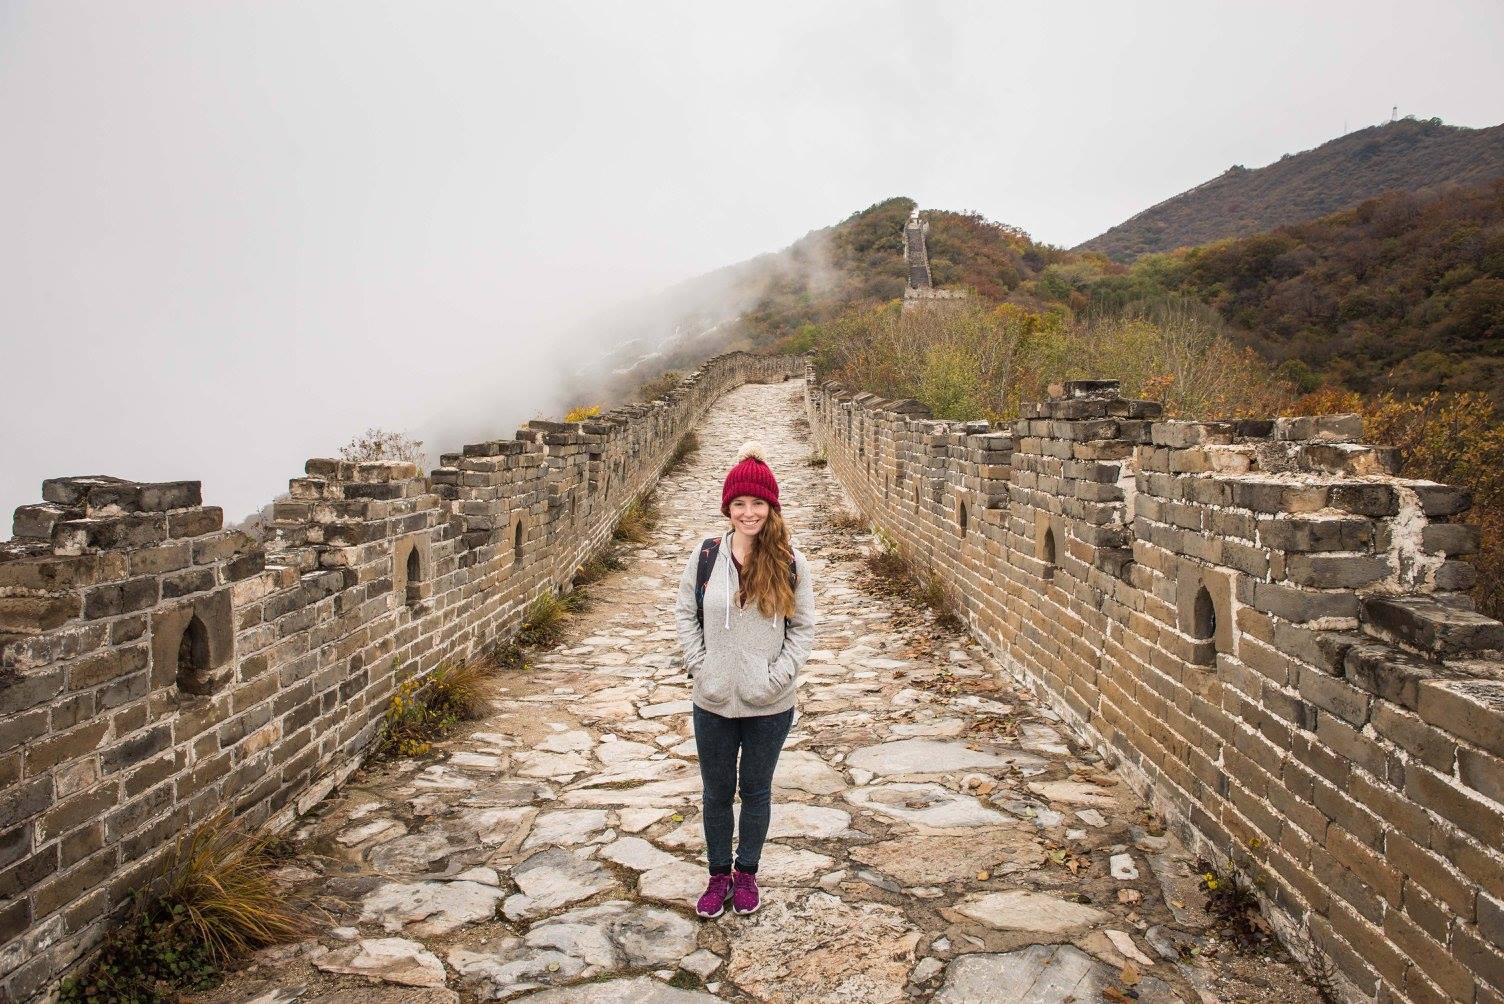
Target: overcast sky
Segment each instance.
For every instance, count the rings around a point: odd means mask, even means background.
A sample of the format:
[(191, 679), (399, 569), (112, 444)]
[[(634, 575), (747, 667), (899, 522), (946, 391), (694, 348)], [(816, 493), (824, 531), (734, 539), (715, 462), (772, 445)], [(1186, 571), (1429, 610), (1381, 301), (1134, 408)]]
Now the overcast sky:
[(408, 430), (430, 441), (430, 459), (558, 406), (559, 372), (595, 350), (557, 333), (609, 304), (787, 243), (885, 197), (907, 194), (929, 208), (973, 209), (1068, 247), (1236, 163), (1255, 167), (1399, 112), (1477, 127), (1504, 121), (1504, 3), (1317, 3), (748, 3), (447, 3), (0, 1), (0, 513), (37, 498), (42, 477), (80, 473), (204, 480), (206, 499), (239, 518), (273, 497), (309, 456), (326, 455), (369, 424)]

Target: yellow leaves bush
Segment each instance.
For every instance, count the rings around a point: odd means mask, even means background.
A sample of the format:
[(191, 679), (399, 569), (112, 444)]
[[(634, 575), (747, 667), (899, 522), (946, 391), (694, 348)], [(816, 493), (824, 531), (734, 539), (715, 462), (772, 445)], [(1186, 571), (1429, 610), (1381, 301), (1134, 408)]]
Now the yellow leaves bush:
[(584, 421), (598, 416), (601, 412), (601, 405), (582, 405), (569, 410), (562, 421), (567, 423)]
[(386, 755), (421, 756), (431, 751), (434, 742), (448, 734), (459, 722), (478, 719), (489, 709), (484, 696), (482, 662), (471, 662), (462, 664), (442, 664), (425, 680), (415, 677), (402, 682), (391, 699), (385, 718), (385, 731), (379, 752)]

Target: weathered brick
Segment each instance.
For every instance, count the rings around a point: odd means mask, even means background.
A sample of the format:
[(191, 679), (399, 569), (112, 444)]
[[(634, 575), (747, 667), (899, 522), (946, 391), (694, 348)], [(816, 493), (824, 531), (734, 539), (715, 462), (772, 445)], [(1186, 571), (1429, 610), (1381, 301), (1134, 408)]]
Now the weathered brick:
[(103, 769), (109, 774), (140, 762), (167, 748), (171, 743), (171, 727), (164, 724), (152, 728), (140, 734), (131, 737), (105, 750), (101, 761)]
[(0, 792), (0, 828), (7, 828), (38, 814), (49, 807), (53, 800), (53, 784), (50, 776), (41, 776), (13, 786)]
[(1504, 681), (1484, 680), (1437, 680), (1424, 681), (1419, 686), (1418, 711), (1422, 719), (1433, 726), (1495, 754), (1504, 756)]
[(145, 645), (134, 645), (125, 648), (102, 651), (79, 661), (69, 670), (68, 684), (70, 690), (86, 690), (141, 670), (147, 666), (148, 650)]
[(1426, 808), (1447, 819), (1486, 844), (1497, 846), (1504, 838), (1504, 811), (1458, 785), (1451, 779), (1438, 774), (1423, 766), (1413, 765), (1406, 773), (1405, 792)]

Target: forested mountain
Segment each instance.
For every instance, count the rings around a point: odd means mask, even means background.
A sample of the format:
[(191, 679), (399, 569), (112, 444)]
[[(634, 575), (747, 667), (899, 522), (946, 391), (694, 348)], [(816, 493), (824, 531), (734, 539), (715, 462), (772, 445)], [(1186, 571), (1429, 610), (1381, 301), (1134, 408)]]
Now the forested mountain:
[(1230, 336), (1256, 350), (1303, 390), (1331, 383), (1361, 392), (1484, 391), (1504, 406), (1504, 182), (1503, 178), (1482, 185), (1450, 188), (1429, 196), (1394, 192), (1337, 213), (1269, 232), (1142, 258), (1127, 268), (1088, 258), (1047, 272), (1041, 285), (1052, 292), (1063, 289), (1068, 303), (1103, 311), (1173, 293), (1211, 305), (1228, 324)]
[(1356, 131), (1256, 170), (1236, 165), (1220, 176), (1146, 210), (1074, 249), (1099, 252), (1117, 261), (1130, 262), (1141, 255), (1270, 230), (1278, 226), (1316, 218), (1390, 191), (1423, 192), (1453, 183), (1476, 184), (1504, 175), (1504, 125), (1481, 129), (1448, 126), (1437, 120), (1405, 119)]

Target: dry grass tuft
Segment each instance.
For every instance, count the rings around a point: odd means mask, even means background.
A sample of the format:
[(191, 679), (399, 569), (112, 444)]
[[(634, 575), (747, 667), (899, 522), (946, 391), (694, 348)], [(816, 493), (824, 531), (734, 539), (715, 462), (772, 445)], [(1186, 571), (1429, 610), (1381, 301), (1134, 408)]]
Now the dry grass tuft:
[(154, 882), (132, 892), (132, 907), (122, 923), (110, 933), (89, 965), (63, 983), (57, 997), (64, 1004), (134, 1003), (179, 1000), (182, 993), (209, 989), (219, 983), (225, 966), (265, 946), (298, 940), (314, 933), (316, 906), (276, 884), (272, 875), (287, 855), (288, 841), (272, 834), (252, 832), (244, 820), (232, 820), (225, 808), (176, 842), (165, 856), (162, 871)]
[(190, 939), (206, 946), (220, 965), (262, 947), (300, 939), (312, 930), (306, 906), (295, 901), (270, 878), (279, 863), (268, 851), (274, 837), (251, 831), (242, 823), (230, 820), (226, 809), (177, 842), (166, 873), (162, 902), (171, 913), (173, 924)]
[(879, 580), (880, 584), (892, 592), (901, 592), (904, 584), (911, 579), (910, 565), (899, 549), (895, 541), (887, 534), (879, 530), (876, 535), (878, 546), (867, 554), (865, 563), (869, 572)]
[(673, 472), (694, 458), (700, 449), (700, 444), (697, 434), (693, 431), (688, 431), (681, 438), (664, 469), (664, 473)]
[(868, 528), (868, 521), (862, 516), (842, 508), (832, 510), (826, 514), (826, 521), (831, 528), (839, 532), (858, 533), (865, 532)]
[(608, 549), (597, 553), (583, 563), (573, 576), (572, 583), (576, 588), (591, 585), (605, 578), (610, 572), (619, 570), (625, 567), (625, 562), (613, 551)]
[(452, 715), (460, 721), (478, 720), (490, 711), (490, 704), (485, 695), (484, 679), (486, 664), (478, 660), (460, 664), (441, 664), (430, 676), (426, 691), (426, 700), (429, 707), (440, 715)]
[(816, 453), (812, 453), (807, 460), (807, 465), (813, 468), (823, 468), (827, 466), (828, 461), (825, 452), (821, 451)]
[(626, 507), (618, 521), (614, 534), (615, 540), (640, 545), (646, 543), (657, 520), (656, 507), (650, 498), (635, 499)]
[(955, 629), (963, 628), (952, 591), (943, 578), (931, 570), (920, 570), (904, 555), (894, 539), (882, 529), (876, 529), (875, 534), (878, 547), (867, 552), (865, 560), (867, 570), (874, 579), (877, 588), (891, 595), (904, 597), (933, 611), (940, 626)]
[(936, 613), (938, 623), (945, 627), (956, 629), (962, 628), (962, 623), (956, 612), (956, 604), (951, 590), (942, 577), (933, 571), (927, 571), (918, 579), (917, 599)]
[(543, 593), (533, 601), (518, 632), (517, 639), (520, 644), (529, 647), (547, 648), (557, 644), (562, 640), (565, 619), (569, 613), (567, 607), (555, 593)]
[(379, 756), (421, 756), (431, 751), (434, 742), (445, 737), (459, 722), (480, 719), (490, 710), (483, 683), (486, 672), (493, 664), (494, 657), (460, 664), (442, 664), (425, 680), (415, 676), (401, 683), (392, 698), (385, 716), (385, 729), (377, 751)]

